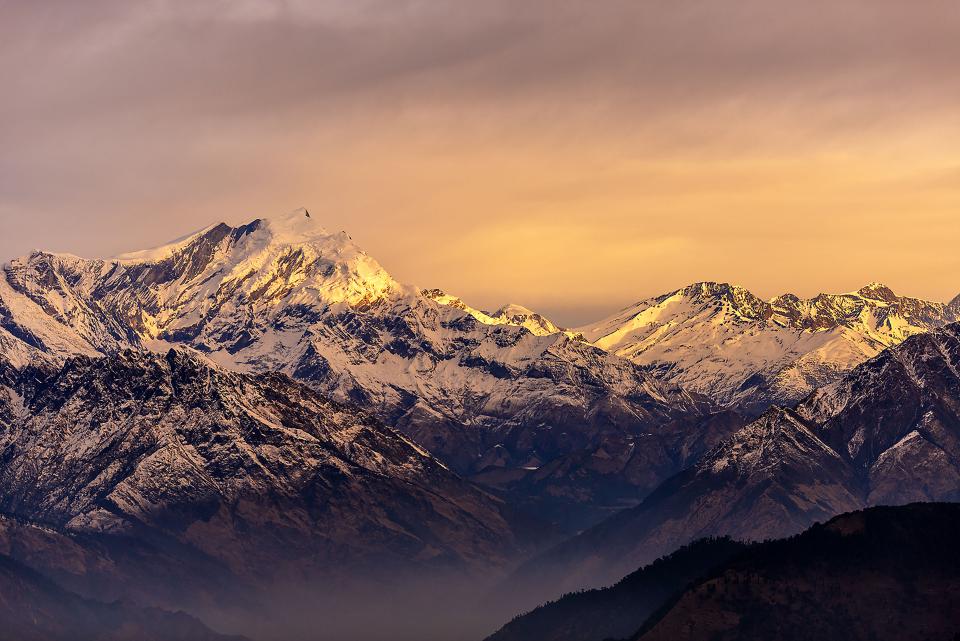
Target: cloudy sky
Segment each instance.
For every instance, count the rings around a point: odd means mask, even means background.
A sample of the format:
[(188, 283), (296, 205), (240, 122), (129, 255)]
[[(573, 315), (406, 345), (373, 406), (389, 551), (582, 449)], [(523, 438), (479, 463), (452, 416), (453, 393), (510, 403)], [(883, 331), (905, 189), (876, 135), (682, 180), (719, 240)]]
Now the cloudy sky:
[(514, 300), (542, 310), (570, 325), (590, 320), (634, 300), (699, 280), (733, 280), (763, 295), (847, 291), (876, 279), (912, 295), (949, 300), (960, 288), (960, 2), (932, 0), (483, 0), (0, 0), (0, 260), (38, 248), (98, 257), (158, 244), (215, 221), (240, 222), (305, 205), (332, 230), (345, 229), (400, 280), (448, 290), (483, 308)]

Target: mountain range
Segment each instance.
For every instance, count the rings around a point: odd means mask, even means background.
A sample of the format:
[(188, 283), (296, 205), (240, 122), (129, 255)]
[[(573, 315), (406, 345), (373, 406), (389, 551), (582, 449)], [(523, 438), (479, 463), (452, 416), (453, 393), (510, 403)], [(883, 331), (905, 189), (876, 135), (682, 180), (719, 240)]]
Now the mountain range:
[(304, 209), (232, 228), (220, 223), (170, 245), (109, 260), (91, 260), (38, 252), (6, 265), (0, 289), (0, 349), (12, 366), (41, 361), (56, 367), (71, 355), (106, 355), (126, 349), (166, 350), (172, 347), (189, 348), (225, 369), (252, 372), (281, 371), (334, 399), (358, 405), (422, 445), (457, 472), (537, 502), (577, 527), (611, 506), (629, 505), (726, 433), (735, 422), (728, 417), (715, 418), (710, 400), (660, 381), (636, 365), (585, 342), (579, 335), (562, 331), (541, 316), (513, 305), (488, 316), (441, 292), (400, 285), (344, 233), (328, 234)]
[(361, 589), (366, 581), (399, 590), (410, 577), (469, 583), (472, 596), (511, 572), (499, 604), (512, 611), (567, 590), (613, 583), (633, 570), (704, 536), (750, 541), (791, 535), (835, 515), (873, 505), (960, 499), (960, 299), (945, 304), (898, 296), (878, 283), (848, 294), (760, 299), (741, 287), (704, 281), (637, 304), (603, 321), (570, 330), (519, 304), (484, 312), (443, 291), (400, 284), (344, 232), (330, 233), (303, 209), (237, 226), (217, 223), (164, 246), (102, 260), (39, 251), (5, 264), (0, 279), (0, 552), (78, 597), (102, 604), (130, 594), (141, 604), (217, 617), (284, 594)]
[(124, 349), (190, 348), (231, 371), (282, 371), (334, 399), (357, 404), (428, 449), (458, 473), (538, 503), (545, 512), (570, 515), (566, 528), (586, 525), (609, 509), (632, 504), (743, 422), (739, 415), (754, 415), (774, 403), (789, 404), (906, 337), (957, 319), (958, 300), (948, 305), (898, 297), (881, 285), (871, 285), (854, 294), (822, 295), (806, 302), (789, 295), (765, 302), (739, 287), (703, 282), (636, 305), (607, 320), (572, 332), (517, 304), (487, 314), (451, 295), (399, 284), (343, 232), (327, 233), (305, 209), (232, 227), (219, 223), (165, 246), (100, 261), (40, 252), (6, 264), (0, 284), (0, 353), (12, 366), (41, 362), (57, 365), (70, 356), (112, 354)]
[(960, 295), (948, 304), (898, 296), (889, 287), (874, 282), (854, 292), (842, 294), (820, 294), (808, 300), (786, 293), (766, 302), (744, 288), (723, 283), (702, 282), (632, 305), (607, 319), (578, 329), (586, 338), (597, 345), (641, 365), (659, 379), (677, 384), (690, 391), (702, 393), (723, 406), (736, 406), (742, 410), (759, 412), (774, 404), (793, 405), (817, 387), (832, 382), (857, 365), (912, 336), (960, 320)]

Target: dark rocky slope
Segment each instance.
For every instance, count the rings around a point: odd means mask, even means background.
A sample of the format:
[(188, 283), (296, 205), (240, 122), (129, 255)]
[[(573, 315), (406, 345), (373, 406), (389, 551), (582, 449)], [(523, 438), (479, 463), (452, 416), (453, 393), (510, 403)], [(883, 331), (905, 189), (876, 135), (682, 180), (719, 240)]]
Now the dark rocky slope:
[(160, 575), (194, 569), (197, 581), (204, 585), (214, 578), (255, 585), (322, 577), (328, 587), (340, 578), (425, 572), (484, 572), (506, 562), (518, 547), (499, 501), (466, 482), (400, 434), (358, 411), (329, 401), (282, 374), (256, 375), (224, 372), (195, 355), (174, 351), (161, 355), (126, 350), (110, 358), (70, 358), (61, 369), (26, 369), (0, 388), (0, 512), (106, 546), (106, 541), (120, 542), (125, 555), (143, 557), (146, 565), (165, 558), (180, 570), (164, 569)]

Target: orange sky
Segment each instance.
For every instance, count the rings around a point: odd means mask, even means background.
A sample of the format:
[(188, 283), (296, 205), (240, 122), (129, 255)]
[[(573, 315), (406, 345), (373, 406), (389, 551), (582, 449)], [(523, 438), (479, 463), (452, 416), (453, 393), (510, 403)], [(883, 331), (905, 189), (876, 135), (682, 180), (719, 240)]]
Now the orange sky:
[(306, 206), (331, 229), (345, 229), (402, 281), (446, 289), (483, 308), (511, 301), (538, 308), (573, 326), (636, 300), (703, 279), (737, 281), (764, 296), (850, 290), (877, 279), (903, 293), (945, 300), (960, 292), (960, 110), (960, 7), (952, 2), (903, 3), (888, 0), (669, 2), (539, 0), (469, 3), (435, 0), (272, 2), (90, 1), (81, 10), (71, 2), (7, 3), (0, 10), (0, 77), (6, 86), (0, 118), (0, 256), (7, 258), (40, 247), (95, 257), (156, 244), (218, 219), (242, 223), (264, 213)]

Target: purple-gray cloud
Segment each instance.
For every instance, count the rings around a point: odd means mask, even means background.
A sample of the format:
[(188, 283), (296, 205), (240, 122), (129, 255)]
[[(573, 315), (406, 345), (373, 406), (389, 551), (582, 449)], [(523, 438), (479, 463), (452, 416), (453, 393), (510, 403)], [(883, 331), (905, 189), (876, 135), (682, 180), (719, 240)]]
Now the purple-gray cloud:
[[(488, 227), (526, 216), (531, 224), (545, 217), (544, 203), (564, 203), (557, 216), (569, 222), (583, 215), (617, 233), (668, 235), (661, 208), (643, 199), (680, 200), (728, 179), (729, 167), (807, 158), (809, 164), (776, 174), (802, 200), (824, 186), (803, 187), (816, 162), (850, 155), (849, 167), (901, 149), (900, 165), (917, 167), (914, 184), (941, 182), (957, 163), (940, 166), (960, 128), (956, 108), (960, 95), (960, 6), (956, 2), (871, 0), (744, 0), (716, 1), (618, 0), (435, 0), (3, 1), (0, 6), (0, 257), (7, 258), (38, 246), (88, 255), (109, 254), (173, 237), (216, 218), (236, 221), (305, 204), (327, 212), (332, 227), (346, 227), (401, 276), (422, 282), (433, 277), (426, 269), (443, 266), (451, 289), (483, 298), (492, 294), (473, 284), (471, 259), (455, 265), (446, 257), (406, 259), (393, 239), (407, 231), (429, 240), (419, 253), (489, 232)], [(766, 235), (766, 230), (722, 201), (712, 208), (705, 197), (699, 206), (674, 215), (675, 233), (700, 244), (698, 220), (724, 215), (738, 234)], [(870, 216), (875, 206), (861, 191), (847, 210), (849, 184), (819, 205), (831, 216)], [(571, 305), (524, 285), (501, 284), (507, 295), (567, 310)], [(608, 213), (607, 193), (636, 204), (630, 226), (623, 212)], [(635, 287), (649, 294), (666, 286), (666, 273)], [(710, 167), (675, 179), (676, 163)], [(759, 188), (741, 175), (732, 188), (751, 194)], [(458, 190), (485, 208), (457, 202)], [(611, 297), (606, 294), (583, 303), (597, 307)], [(748, 205), (752, 212), (768, 202), (756, 196)], [(918, 194), (919, 212), (931, 204)], [(497, 169), (515, 161), (516, 172)]]

